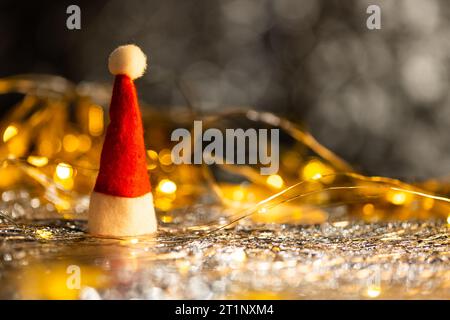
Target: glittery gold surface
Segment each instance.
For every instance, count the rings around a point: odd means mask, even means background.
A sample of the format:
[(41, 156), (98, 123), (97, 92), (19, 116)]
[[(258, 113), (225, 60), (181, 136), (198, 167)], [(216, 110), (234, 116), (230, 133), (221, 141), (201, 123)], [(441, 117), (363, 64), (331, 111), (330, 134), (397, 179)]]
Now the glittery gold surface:
[[(91, 239), (83, 231), (85, 224), (72, 221), (50, 220), (31, 225), (2, 224), (0, 231), (2, 241), (1, 298), (45, 298), (66, 299), (81, 298), (126, 299), (133, 298), (156, 299), (205, 299), (214, 298), (259, 299), (264, 298), (313, 299), (450, 299), (450, 251), (449, 228), (444, 222), (396, 222), (368, 223), (344, 220), (318, 225), (301, 226), (273, 224), (242, 224), (233, 228), (206, 234), (202, 232), (179, 232), (179, 226), (167, 226), (153, 239)], [(70, 290), (65, 286), (68, 278), (67, 268), (74, 265), (80, 267), (81, 285), (80, 290)]]

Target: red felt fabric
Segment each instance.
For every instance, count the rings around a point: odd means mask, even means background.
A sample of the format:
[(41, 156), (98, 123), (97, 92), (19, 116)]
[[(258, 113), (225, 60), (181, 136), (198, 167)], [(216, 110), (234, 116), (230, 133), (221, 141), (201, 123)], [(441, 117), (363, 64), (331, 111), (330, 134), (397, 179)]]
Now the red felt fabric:
[(107, 129), (106, 135), (101, 155), (100, 168), (94, 191), (110, 195), (124, 197), (138, 197), (150, 192), (151, 188), (149, 178), (147, 171), (146, 152), (144, 141), (142, 121), (135, 88), (133, 81), (127, 75), (117, 75), (115, 79), (110, 108), (110, 123)]

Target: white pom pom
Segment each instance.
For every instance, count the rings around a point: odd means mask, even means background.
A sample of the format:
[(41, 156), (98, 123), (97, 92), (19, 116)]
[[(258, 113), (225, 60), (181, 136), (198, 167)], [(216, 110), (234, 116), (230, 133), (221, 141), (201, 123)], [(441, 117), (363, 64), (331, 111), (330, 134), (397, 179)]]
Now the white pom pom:
[(109, 70), (113, 75), (123, 74), (128, 76), (133, 80), (142, 76), (146, 70), (147, 64), (147, 59), (145, 55), (139, 47), (133, 44), (129, 45), (120, 46), (113, 51), (110, 55), (108, 64)]

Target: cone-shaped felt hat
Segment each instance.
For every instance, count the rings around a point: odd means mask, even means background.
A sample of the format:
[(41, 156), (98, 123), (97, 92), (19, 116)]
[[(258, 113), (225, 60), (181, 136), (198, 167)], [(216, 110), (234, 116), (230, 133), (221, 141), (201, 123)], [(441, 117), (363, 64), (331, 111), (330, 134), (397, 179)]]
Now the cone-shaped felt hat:
[(115, 80), (110, 107), (110, 123), (107, 129), (106, 135), (101, 155), (100, 169), (94, 191), (114, 196), (129, 197), (136, 197), (141, 196), (151, 191), (146, 162), (146, 152), (143, 135), (142, 121), (135, 88), (133, 81), (128, 75), (120, 74), (115, 76)]
[(109, 71), (115, 75), (115, 79), (110, 107), (110, 123), (108, 127), (101, 155), (100, 166), (94, 191), (91, 195), (88, 222), (89, 232), (96, 235), (117, 237), (126, 236), (135, 236), (155, 233), (157, 226), (149, 177), (147, 172), (146, 153), (141, 116), (136, 91), (133, 80), (144, 73), (146, 66), (146, 58), (141, 49), (134, 45), (119, 46), (109, 57)]

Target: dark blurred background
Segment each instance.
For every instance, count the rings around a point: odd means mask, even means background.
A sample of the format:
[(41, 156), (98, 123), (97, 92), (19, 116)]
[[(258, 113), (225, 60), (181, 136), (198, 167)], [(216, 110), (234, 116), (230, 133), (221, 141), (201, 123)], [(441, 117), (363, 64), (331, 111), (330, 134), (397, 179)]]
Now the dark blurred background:
[[(0, 0), (0, 77), (24, 73), (47, 73), (61, 75), (75, 82), (87, 81), (112, 82), (107, 67), (107, 56), (118, 45), (131, 42), (140, 45), (149, 56), (150, 70), (138, 84), (140, 96), (148, 103), (158, 106), (178, 106), (187, 104), (185, 95), (197, 110), (211, 111), (240, 106), (272, 111), (304, 125), (325, 145), (366, 173), (404, 178), (409, 180), (445, 176), (450, 172), (450, 97), (449, 92), (450, 40), (450, 2), (443, 0), (321, 0), (250, 0), (80, 1), (18, 1)], [(75, 3), (81, 7), (81, 30), (70, 31), (66, 27), (66, 7)], [(367, 6), (377, 3), (382, 9), (381, 30), (367, 30)]]

